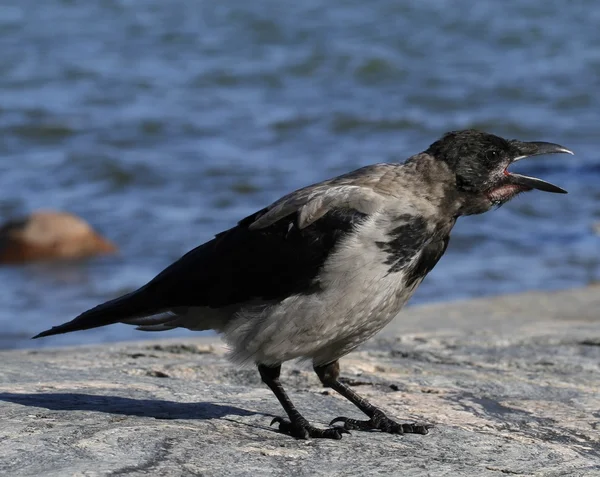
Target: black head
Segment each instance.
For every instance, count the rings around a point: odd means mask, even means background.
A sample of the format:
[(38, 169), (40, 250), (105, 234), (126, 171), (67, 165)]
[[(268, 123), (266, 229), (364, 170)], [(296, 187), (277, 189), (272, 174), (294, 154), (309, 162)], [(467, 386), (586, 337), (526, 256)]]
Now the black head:
[(491, 134), (475, 130), (451, 131), (431, 145), (426, 152), (439, 160), (445, 161), (456, 176), (456, 185), (459, 190), (473, 195), (473, 199), (480, 202), (479, 208), (484, 209), (473, 213), (483, 212), (495, 205), (500, 205), (511, 199), (521, 192), (537, 189), (548, 192), (567, 193), (564, 189), (539, 179), (509, 172), (507, 169), (510, 164), (523, 158), (545, 154), (561, 153), (574, 154), (569, 150), (557, 144), (542, 142), (524, 142), (516, 140), (507, 140)]

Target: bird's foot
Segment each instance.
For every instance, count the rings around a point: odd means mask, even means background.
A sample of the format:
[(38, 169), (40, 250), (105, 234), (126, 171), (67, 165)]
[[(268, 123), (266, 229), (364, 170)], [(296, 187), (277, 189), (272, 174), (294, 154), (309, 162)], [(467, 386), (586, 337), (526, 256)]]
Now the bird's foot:
[(351, 434), (348, 430), (340, 426), (330, 428), (322, 429), (312, 426), (309, 422), (304, 419), (295, 420), (294, 422), (280, 417), (275, 417), (270, 424), (279, 423), (279, 431), (298, 439), (321, 438), (337, 439), (338, 440), (342, 438), (342, 434)]
[(426, 435), (433, 426), (427, 424), (405, 423), (399, 423), (389, 418), (381, 410), (376, 410), (372, 418), (368, 420), (359, 420), (343, 417), (338, 417), (329, 422), (332, 427), (335, 423), (342, 422), (343, 426), (336, 426), (342, 429), (349, 430), (379, 430), (383, 432), (394, 434), (402, 434), (409, 433)]

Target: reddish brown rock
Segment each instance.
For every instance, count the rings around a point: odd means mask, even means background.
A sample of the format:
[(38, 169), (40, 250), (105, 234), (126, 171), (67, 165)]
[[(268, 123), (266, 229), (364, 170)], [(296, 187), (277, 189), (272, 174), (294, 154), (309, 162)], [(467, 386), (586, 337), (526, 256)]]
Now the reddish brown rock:
[(38, 211), (25, 218), (8, 222), (0, 227), (0, 264), (15, 264), (41, 260), (64, 259), (77, 259), (97, 255), (114, 253), (118, 250), (115, 245), (95, 232), (83, 219), (68, 213), (52, 211)]

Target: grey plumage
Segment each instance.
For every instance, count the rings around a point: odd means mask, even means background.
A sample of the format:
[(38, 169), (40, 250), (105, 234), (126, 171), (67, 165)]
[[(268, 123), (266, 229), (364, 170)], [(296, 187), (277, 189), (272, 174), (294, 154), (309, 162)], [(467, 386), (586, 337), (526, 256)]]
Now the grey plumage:
[[(38, 337), (121, 322), (137, 326), (139, 330), (156, 331), (182, 327), (194, 330), (213, 329), (222, 334), (231, 349), (231, 360), (241, 364), (256, 363), (264, 380), (282, 403), (291, 420), (279, 420), (281, 430), (297, 437), (340, 437), (344, 429), (376, 428), (389, 432), (427, 432), (426, 426), (396, 424), (337, 380), (338, 360), (383, 328), (397, 314), (446, 250), (451, 230), (458, 216), (481, 213), (533, 188), (554, 192), (565, 191), (544, 181), (506, 172), (509, 163), (524, 156), (571, 151), (555, 144), (508, 141), (493, 135), (471, 130), (450, 133), (402, 164), (375, 164), (291, 193), (185, 255), (138, 291), (101, 305), (64, 324), (42, 333)], [(296, 358), (311, 359), (321, 380), (351, 400), (371, 418), (367, 422), (340, 418), (344, 427), (314, 429), (293, 407), (278, 380), (280, 363)]]

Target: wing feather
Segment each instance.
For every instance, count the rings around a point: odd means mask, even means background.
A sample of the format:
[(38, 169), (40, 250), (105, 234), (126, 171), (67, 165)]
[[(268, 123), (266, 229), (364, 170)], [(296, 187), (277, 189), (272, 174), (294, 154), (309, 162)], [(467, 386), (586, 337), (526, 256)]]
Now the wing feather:
[(333, 187), (320, 186), (308, 191), (302, 190), (297, 193), (286, 197), (271, 206), (253, 222), (248, 226), (251, 231), (265, 228), (286, 217), (293, 213), (298, 213), (297, 226), (302, 229), (310, 225), (333, 209), (351, 209), (366, 215), (371, 215), (380, 208), (385, 199), (382, 195), (370, 188), (354, 185), (341, 185)]

